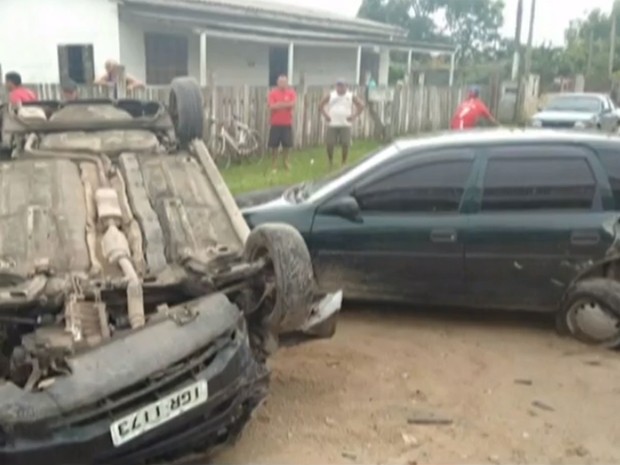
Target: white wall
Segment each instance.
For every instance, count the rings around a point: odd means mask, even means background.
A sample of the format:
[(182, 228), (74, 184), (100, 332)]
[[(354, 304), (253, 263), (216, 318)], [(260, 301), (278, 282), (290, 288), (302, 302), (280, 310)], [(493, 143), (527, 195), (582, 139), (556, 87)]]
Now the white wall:
[(332, 84), (338, 79), (344, 79), (352, 85), (356, 84), (357, 64), (357, 47), (353, 48), (318, 47), (298, 45), (294, 49), (294, 81), (296, 85), (304, 74), (306, 85), (327, 85)]
[(209, 73), (215, 73), (216, 84), (235, 86), (239, 85), (264, 86), (269, 85), (269, 44), (263, 43), (231, 40), (211, 37), (207, 36), (207, 68)]
[(95, 67), (97, 73), (103, 71), (104, 62), (108, 59), (119, 59), (118, 9), (116, 3), (109, 0), (0, 0), (0, 62), (3, 72), (18, 71), (25, 82), (59, 82), (58, 56), (57, 45), (80, 44), (93, 44)]

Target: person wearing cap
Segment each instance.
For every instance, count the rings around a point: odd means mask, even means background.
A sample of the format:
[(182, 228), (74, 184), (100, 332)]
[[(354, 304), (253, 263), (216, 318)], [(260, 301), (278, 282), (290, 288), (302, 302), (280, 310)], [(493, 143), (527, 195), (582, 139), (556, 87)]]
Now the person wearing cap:
[(350, 145), (351, 145), (351, 132), (352, 122), (361, 115), (364, 109), (364, 105), (361, 100), (350, 91), (346, 83), (343, 79), (339, 79), (336, 83), (335, 89), (323, 98), (320, 104), (320, 111), (328, 125), (326, 137), (327, 152), (330, 168), (333, 166), (333, 155), (335, 146), (340, 145), (342, 149), (342, 165), (346, 164)]
[(62, 80), (61, 87), (64, 101), (73, 101), (78, 100), (79, 97), (77, 85), (74, 81), (70, 79)]
[(469, 90), (467, 99), (458, 106), (451, 121), (451, 130), (463, 130), (475, 128), (481, 119), (485, 119), (495, 125), (499, 124), (483, 101), (479, 97), (479, 89), (474, 87)]

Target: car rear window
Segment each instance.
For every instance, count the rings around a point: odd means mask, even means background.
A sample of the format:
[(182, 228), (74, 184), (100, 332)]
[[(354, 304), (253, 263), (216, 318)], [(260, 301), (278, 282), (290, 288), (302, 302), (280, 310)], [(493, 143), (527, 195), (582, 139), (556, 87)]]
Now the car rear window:
[(561, 210), (583, 210), (592, 208), (596, 190), (596, 181), (586, 158), (556, 156), (558, 157), (529, 157), (499, 158), (489, 160), (485, 175), (481, 211)]

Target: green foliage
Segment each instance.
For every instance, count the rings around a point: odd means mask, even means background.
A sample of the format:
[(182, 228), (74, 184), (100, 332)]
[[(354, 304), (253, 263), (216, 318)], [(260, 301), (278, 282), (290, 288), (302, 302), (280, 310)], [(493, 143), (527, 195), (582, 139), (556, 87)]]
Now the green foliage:
[(503, 15), (504, 5), (503, 0), (363, 0), (357, 16), (399, 26), (409, 31), (409, 40), (450, 42), (460, 47), (462, 60), (469, 61), (493, 53), (500, 41), (500, 30), (503, 24)]

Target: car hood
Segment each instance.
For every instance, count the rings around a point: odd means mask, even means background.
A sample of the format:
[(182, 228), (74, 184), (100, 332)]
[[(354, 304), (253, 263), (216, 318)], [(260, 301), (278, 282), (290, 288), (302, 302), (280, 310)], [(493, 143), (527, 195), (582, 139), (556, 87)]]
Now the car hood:
[(535, 114), (532, 119), (536, 120), (545, 121), (570, 122), (582, 122), (589, 121), (596, 118), (598, 116), (594, 113), (581, 112), (563, 111), (550, 111), (542, 111)]

